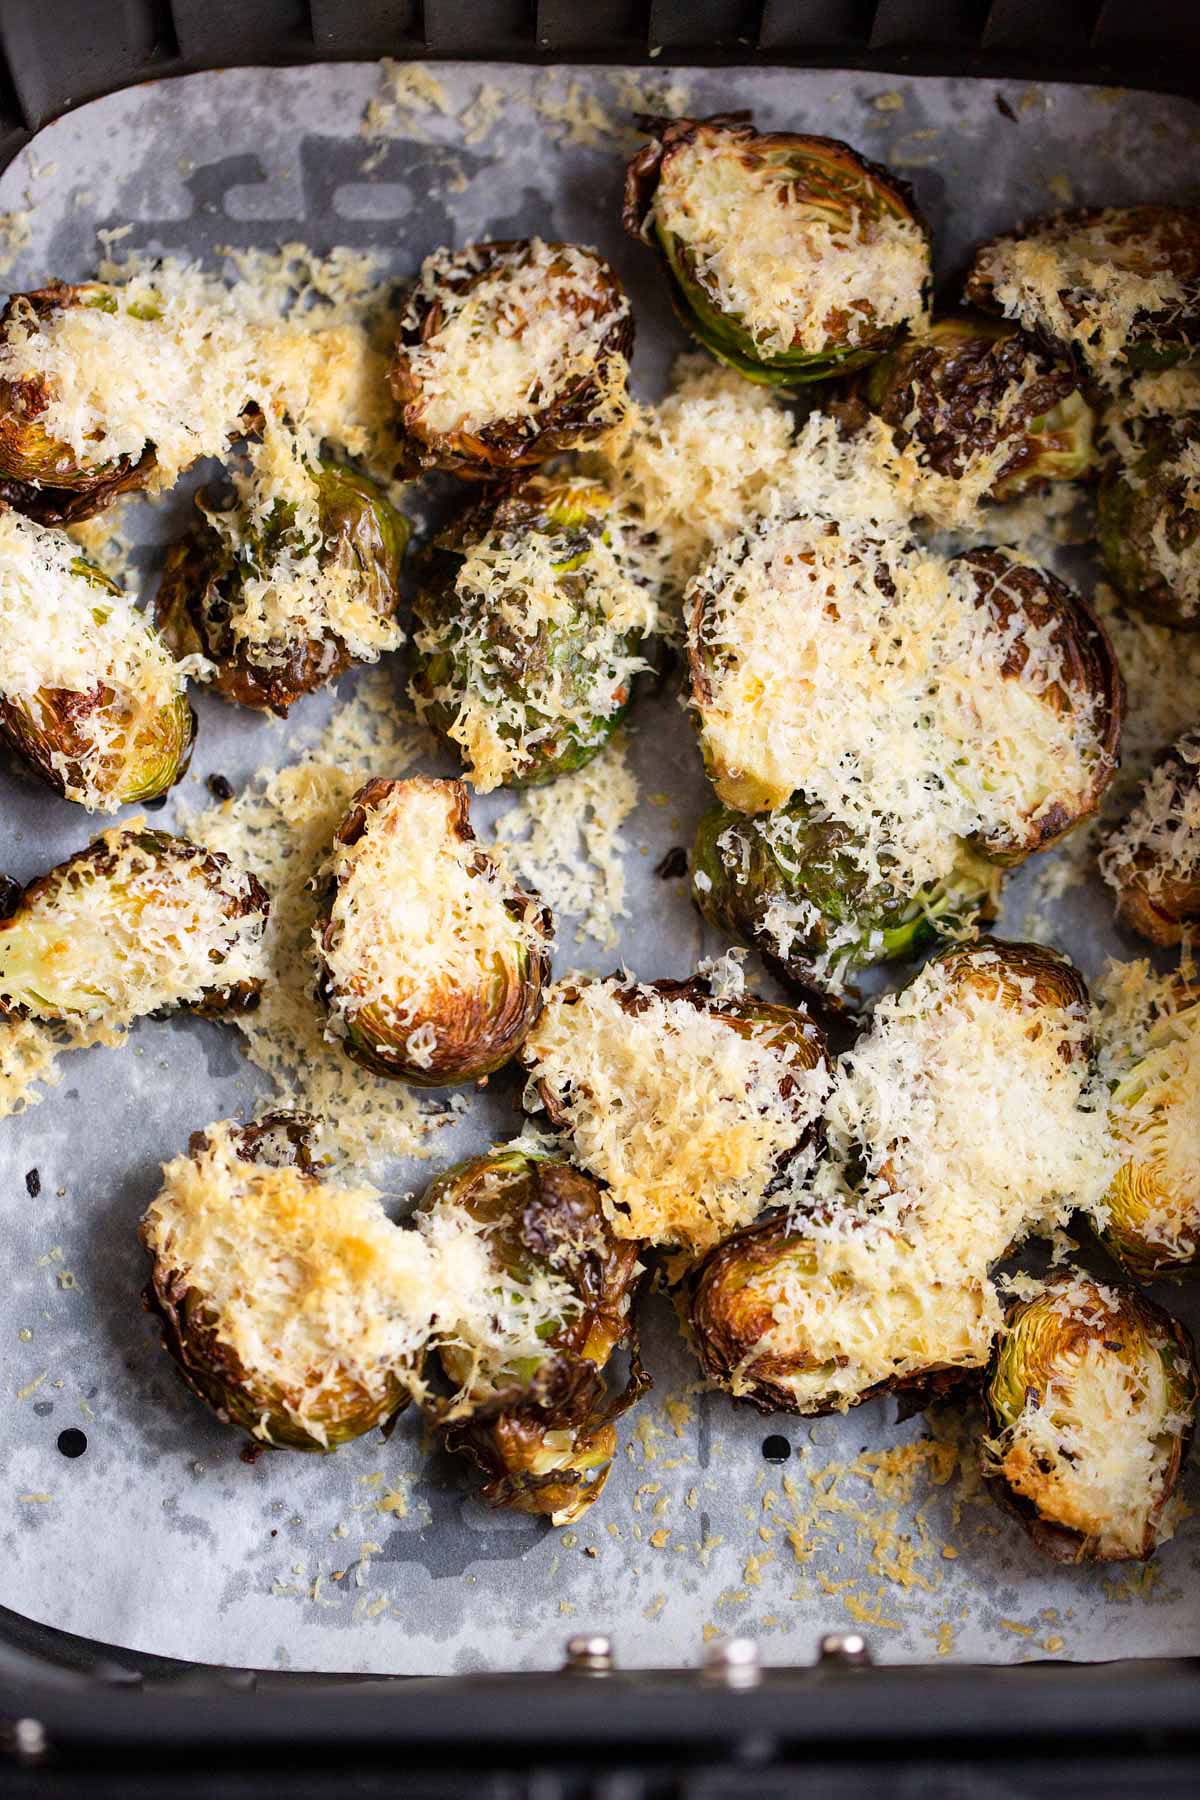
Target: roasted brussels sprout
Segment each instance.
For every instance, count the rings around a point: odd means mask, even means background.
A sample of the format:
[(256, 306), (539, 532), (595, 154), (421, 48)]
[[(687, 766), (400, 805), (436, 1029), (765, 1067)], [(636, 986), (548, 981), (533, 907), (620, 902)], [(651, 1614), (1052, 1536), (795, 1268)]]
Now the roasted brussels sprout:
[(442, 249), (426, 259), (403, 314), (390, 377), (413, 469), (441, 469), (481, 480), (541, 463), (557, 453), (600, 442), (626, 415), (628, 360), (633, 341), (633, 315), (615, 270), (595, 250), (537, 239), (476, 243), (459, 250)]
[(998, 236), (976, 248), (964, 290), (969, 304), (1000, 313), (1051, 344), (1072, 351), (1096, 379), (1110, 386), (1131, 369), (1165, 368), (1193, 357), (1200, 346), (1200, 209), (1162, 204), (1072, 210), (1035, 219), (1018, 231)]
[(483, 1079), (513, 1057), (541, 1009), (543, 987), (549, 977), (550, 913), (477, 843), (470, 825), (467, 792), (460, 782), (419, 776), (401, 781), (371, 780), (356, 794), (335, 835), (331, 889), (319, 935), (322, 998), (329, 1009), (327, 1034), (341, 1040), (347, 1055), (376, 1073), (426, 1087)]
[(225, 699), (285, 716), (295, 700), (336, 678), (353, 663), (372, 662), (404, 641), (394, 616), (399, 603), (399, 575), (410, 527), (373, 481), (348, 467), (317, 459), (295, 436), (269, 428), (262, 443), (249, 449), (249, 473), (234, 476), (234, 500), (223, 508), (206, 489), (196, 499), (203, 521), (167, 553), (157, 600), (158, 625), (177, 655), (200, 654), (214, 664), (213, 686)]
[(1129, 814), (1108, 837), (1100, 856), (1100, 871), (1117, 895), (1117, 919), (1156, 946), (1176, 946), (1200, 929), (1200, 729), (1187, 733), (1159, 756)]
[(80, 557), (69, 538), (0, 509), (0, 735), (43, 781), (90, 811), (113, 812), (126, 803), (151, 799), (165, 792), (188, 768), (196, 720), (186, 698), (185, 678), (150, 623), (128, 601), (117, 585)]
[(747, 994), (717, 996), (704, 980), (639, 983), (613, 978), (556, 984), (521, 1053), (530, 1076), (525, 1105), (546, 1110), (551, 1125), (569, 1140), (575, 1161), (603, 1184), (604, 1211), (617, 1235), (695, 1253), (755, 1216), (769, 1194), (804, 1165), (800, 1156), (815, 1140), (829, 1071), (822, 1034), (802, 1010), (767, 1003)]
[[(969, 579), (1000, 673), (1019, 709), (997, 724), (997, 750), (1003, 755), (1007, 731), (1023, 731), (1017, 771), (1018, 804), (1012, 815), (977, 828), (973, 838), (983, 855), (1008, 867), (1051, 847), (1078, 825), (1096, 813), (1118, 767), (1125, 687), (1109, 637), (1091, 605), (1048, 571), (1007, 550), (980, 547), (951, 560), (949, 574), (961, 572)], [(983, 814), (1000, 771), (984, 764), (967, 779)], [(972, 693), (965, 699), (968, 712), (977, 702)], [(1057, 728), (1062, 746), (1053, 746)]]
[(1007, 502), (1044, 482), (1080, 479), (1091, 468), (1094, 415), (1082, 394), (1076, 370), (1013, 325), (981, 316), (962, 314), (941, 318), (874, 362), (861, 379), (861, 392), (869, 408), (891, 428), (896, 447), (910, 458), (914, 472), (913, 498), (917, 509), (952, 523), (984, 499)]
[(0, 1017), (95, 1021), (119, 1032), (138, 1018), (182, 1007), (212, 1017), (254, 1005), (264, 981), (262, 941), (270, 903), (258, 879), (221, 853), (135, 822), (100, 834), (88, 846), (28, 885), (13, 909), (0, 919)]
[(1109, 454), (1097, 501), (1097, 534), (1105, 566), (1127, 604), (1163, 626), (1200, 631), (1200, 374), (1181, 370), (1140, 378), (1105, 414), (1104, 422)]
[(1176, 1494), (1196, 1419), (1197, 1369), (1191, 1337), (1178, 1321), (1133, 1289), (1100, 1283), (1080, 1273), (1062, 1272), (1012, 1307), (995, 1350), (985, 1391), (991, 1433), (983, 1444), (984, 1472), (995, 1492), (1022, 1518), (1036, 1547), (1063, 1563), (1146, 1559), (1172, 1535), (1183, 1511)]
[(948, 876), (911, 894), (889, 881), (872, 883), (864, 869), (862, 851), (850, 829), (798, 795), (784, 807), (764, 817), (751, 817), (717, 804), (701, 818), (692, 854), (692, 894), (707, 921), (742, 943), (758, 949), (778, 977), (803, 990), (837, 996), (854, 972), (877, 963), (908, 957), (937, 936), (958, 936), (996, 915), (1002, 872), (964, 843)]
[(1001, 1314), (989, 1270), (1027, 1232), (1063, 1225), (1076, 1204), (1095, 1202), (1109, 1173), (1104, 1116), (1091, 1091), (1090, 1028), (1085, 985), (1067, 960), (1039, 946), (986, 940), (937, 955), (904, 989), (878, 1003), (870, 1029), (838, 1061), (826, 1110), (827, 1150), (785, 1213), (728, 1236), (692, 1274), (687, 1319), (707, 1376), (740, 1399), (806, 1414), (842, 1410), (893, 1388), (919, 1404), (983, 1366)]
[(816, 515), (770, 518), (717, 551), (689, 588), (686, 601), (692, 703), (707, 768), (723, 803), (745, 813), (778, 812), (796, 797), (843, 830), (839, 850), (861, 873), (863, 893), (897, 892), (903, 902), (954, 884), (967, 843), (990, 860), (1008, 864), (1047, 846), (1095, 810), (1114, 770), (1123, 695), (1112, 649), (1090, 610), (1053, 577), (1005, 551), (980, 549), (948, 561), (893, 534), (875, 539)]
[(610, 1396), (600, 1375), (615, 1348), (632, 1339), (634, 1295), (643, 1274), (636, 1243), (617, 1238), (606, 1219), (597, 1183), (564, 1161), (512, 1146), (460, 1163), (431, 1184), (418, 1216), (435, 1237), (439, 1225), (465, 1216), (486, 1245), (492, 1281), (491, 1311), (480, 1316), (486, 1336), (469, 1327), (439, 1345), (439, 1360), (456, 1393), (454, 1402), (434, 1407), (445, 1448), (470, 1455), (488, 1477), (482, 1496), (491, 1502), (550, 1516), (555, 1524), (574, 1523), (594, 1501), (604, 1485), (616, 1447), (615, 1419), (647, 1385), (634, 1351), (632, 1376), (624, 1392)]
[(1125, 1004), (1110, 1004), (1101, 1010), (1100, 1027), (1111, 1088), (1109, 1106), (1110, 1126), (1119, 1166), (1094, 1220), (1101, 1240), (1121, 1265), (1142, 1280), (1188, 1272), (1200, 1264), (1200, 988), (1178, 977), (1151, 978), (1144, 963), (1121, 970), (1131, 989)]
[(790, 388), (862, 367), (892, 344), (902, 329), (923, 319), (931, 272), (929, 234), (905, 182), (837, 140), (791, 133), (757, 133), (746, 115), (732, 113), (703, 120), (647, 118), (640, 121), (652, 139), (627, 165), (623, 224), (629, 233), (657, 250), (666, 268), (673, 304), (683, 324), (708, 351), (752, 380)]
[(421, 625), (414, 644), (418, 655), (409, 691), (422, 718), (462, 754), (470, 782), (482, 793), (501, 785), (537, 786), (581, 767), (603, 747), (628, 710), (635, 675), (649, 666), (640, 651), (656, 623), (655, 601), (638, 572), (635, 530), (604, 485), (581, 478), (534, 476), (507, 495), (474, 508), (438, 541), (416, 609)]
[[(60, 524), (85, 519), (102, 510), (118, 495), (146, 487), (157, 463), (153, 446), (146, 442), (136, 454), (94, 457), (54, 434), (52, 423), (57, 386), (51, 373), (38, 373), (38, 348), (47, 328), (67, 312), (85, 309), (111, 315), (121, 307), (121, 290), (96, 282), (72, 285), (59, 282), (37, 291), (12, 296), (0, 316), (0, 497), (9, 505), (44, 524)], [(100, 429), (91, 435), (103, 440), (105, 433)]]
[(393, 1225), (372, 1188), (346, 1188), (324, 1177), (315, 1156), (317, 1125), (308, 1115), (277, 1112), (247, 1127), (226, 1120), (192, 1136), (188, 1153), (165, 1165), (163, 1187), (143, 1218), (139, 1235), (152, 1263), (144, 1303), (160, 1322), (163, 1342), (192, 1391), (225, 1423), (236, 1424), (266, 1445), (327, 1452), (390, 1420), (407, 1404), (430, 1330), (431, 1250), (420, 1234)]

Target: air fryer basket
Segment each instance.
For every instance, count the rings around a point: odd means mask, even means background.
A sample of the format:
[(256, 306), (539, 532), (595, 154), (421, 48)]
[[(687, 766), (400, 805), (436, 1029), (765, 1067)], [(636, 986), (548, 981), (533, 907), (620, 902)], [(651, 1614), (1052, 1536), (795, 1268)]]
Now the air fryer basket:
[[(1200, 1737), (1200, 1663), (1187, 1659), (1083, 1665), (872, 1667), (861, 1640), (849, 1635), (814, 1642), (809, 1667), (764, 1671), (719, 1647), (699, 1674), (623, 1674), (619, 1620), (606, 1621), (613, 1637), (572, 1639), (560, 1674), (364, 1680), (250, 1672), (170, 1661), (81, 1639), (0, 1609), (0, 1765), (7, 1792), (32, 1791), (42, 1764), (53, 1768), (54, 1792), (189, 1793), (194, 1772), (226, 1754), (250, 1791), (266, 1791), (287, 1771), (307, 1791), (372, 1791), (403, 1770), (421, 1792), (686, 1794), (864, 1791), (871, 1771), (922, 1792), (978, 1792), (970, 1769), (986, 1756), (989, 1791), (1065, 1793), (1096, 1786), (1095, 1767), (1130, 1792), (1194, 1792)], [(84, 100), (141, 81), (206, 68), (377, 57), (675, 65), (768, 65), (1090, 82), (1200, 95), (1200, 7), (1192, 0), (610, 0), (195, 0), (0, 0), (0, 166), (43, 124)]]

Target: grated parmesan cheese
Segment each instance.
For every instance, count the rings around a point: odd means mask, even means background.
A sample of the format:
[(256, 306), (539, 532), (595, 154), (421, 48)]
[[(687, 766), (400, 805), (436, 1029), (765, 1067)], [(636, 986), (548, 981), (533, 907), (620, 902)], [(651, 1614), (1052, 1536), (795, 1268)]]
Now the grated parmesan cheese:
[(1029, 1231), (1048, 1233), (1103, 1193), (1113, 1167), (1102, 1105), (1091, 1090), (1086, 1052), (1090, 1023), (1085, 1008), (1044, 1001), (1033, 969), (1005, 960), (1005, 946), (984, 946), (929, 963), (908, 987), (879, 1001), (868, 1033), (838, 1059), (825, 1113), (830, 1151), (793, 1207), (794, 1248), (754, 1278), (746, 1304), (762, 1302), (777, 1322), (754, 1348), (751, 1362), (777, 1355), (800, 1370), (784, 1377), (801, 1410), (850, 1406), (879, 1384), (937, 1369), (982, 1366), (1002, 1318), (990, 1268)]
[(757, 1215), (784, 1162), (798, 1151), (826, 1096), (826, 1069), (808, 1066), (799, 1046), (779, 1038), (779, 1021), (748, 1019), (718, 1002), (702, 1002), (613, 979), (562, 984), (552, 989), (523, 1053), (530, 1075), (527, 1105), (547, 1104), (569, 1133), (576, 1161), (605, 1184), (604, 1207), (617, 1235), (701, 1250)]
[[(871, 880), (921, 887), (949, 876), (963, 838), (1025, 837), (1031, 824), (1090, 788), (1099, 751), (1091, 696), (1072, 691), (1070, 706), (1061, 706), (1064, 664), (1056, 620), (1034, 628), (1017, 593), (999, 581), (983, 606), (970, 565), (921, 551), (896, 536), (868, 539), (818, 516), (771, 520), (719, 550), (687, 592), (695, 704), (718, 793), (725, 802), (747, 812), (777, 809), (800, 790), (856, 832), (860, 864)], [(1014, 604), (1003, 624), (990, 603), (1002, 594)], [(1017, 645), (1027, 653), (1018, 672), (1010, 669)]]
[[(9, 510), (0, 512), (0, 697), (40, 733), (39, 750), (61, 782), (65, 796), (91, 810), (114, 810), (129, 772), (167, 734), (162, 715), (180, 700), (193, 662), (177, 664), (142, 614), (127, 600), (82, 573), (76, 546), (64, 534), (42, 528)], [(80, 702), (69, 707), (69, 730), (60, 715), (72, 695)], [(46, 630), (47, 617), (54, 617), (54, 631)]]
[(748, 141), (745, 132), (700, 127), (692, 139), (672, 145), (664, 156), (651, 210), (658, 234), (683, 246), (689, 272), (710, 302), (749, 333), (757, 352), (770, 356), (827, 353), (831, 344), (852, 348), (924, 315), (923, 289), (929, 273), (928, 242), (918, 222), (872, 205), (871, 176), (864, 169), (858, 191), (818, 197), (806, 189), (804, 172), (785, 144), (776, 152), (771, 137)]
[(605, 280), (607, 267), (593, 250), (535, 239), (508, 248), (477, 244), (462, 250), (441, 249), (425, 259), (403, 324), (418, 332), (424, 316), (436, 315), (436, 328), (404, 352), (409, 383), (420, 397), (415, 412), (421, 433), (443, 436), (536, 417), (581, 384), (605, 381), (588, 418), (578, 422), (581, 441), (601, 426), (613, 426), (624, 414), (627, 364), (623, 355), (605, 353), (605, 344), (629, 313), (628, 299)]

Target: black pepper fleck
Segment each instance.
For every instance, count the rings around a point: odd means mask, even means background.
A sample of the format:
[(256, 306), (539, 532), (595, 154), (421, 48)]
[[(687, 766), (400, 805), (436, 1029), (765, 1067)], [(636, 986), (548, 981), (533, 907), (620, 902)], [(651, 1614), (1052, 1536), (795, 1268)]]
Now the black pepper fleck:
[(688, 873), (688, 855), (684, 846), (672, 846), (656, 866), (655, 873), (662, 880), (679, 879)]
[(1013, 123), (1019, 122), (1016, 113), (1004, 95), (997, 92), (994, 97), (996, 108), (1000, 114)]
[(25, 1183), (28, 1195), (32, 1198), (37, 1198), (41, 1191), (41, 1179), (39, 1170), (35, 1167), (26, 1172)]
[(792, 1448), (788, 1439), (780, 1434), (771, 1434), (764, 1439), (762, 1445), (762, 1453), (764, 1460), (774, 1463), (782, 1463), (788, 1460), (792, 1452)]
[(234, 798), (234, 788), (228, 779), (220, 773), (213, 773), (208, 776), (206, 785), (209, 791), (216, 800), (224, 802)]
[(86, 1434), (78, 1428), (67, 1428), (60, 1433), (57, 1440), (57, 1446), (61, 1454), (70, 1459), (75, 1459), (83, 1455), (89, 1446)]

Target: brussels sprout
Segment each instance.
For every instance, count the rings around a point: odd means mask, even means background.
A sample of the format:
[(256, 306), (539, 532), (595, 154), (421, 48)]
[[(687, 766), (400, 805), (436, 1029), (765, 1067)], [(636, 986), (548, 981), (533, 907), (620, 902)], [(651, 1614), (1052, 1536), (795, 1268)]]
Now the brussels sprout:
[(58, 282), (36, 291), (12, 296), (0, 317), (0, 500), (43, 524), (62, 524), (85, 519), (103, 510), (118, 495), (146, 487), (156, 467), (154, 447), (148, 444), (139, 456), (94, 463), (79, 457), (70, 445), (54, 438), (46, 429), (45, 417), (53, 399), (53, 384), (44, 376), (4, 374), (13, 334), (37, 334), (41, 325), (69, 308), (90, 307), (109, 312), (118, 311), (120, 290), (95, 282), (73, 285)]
[(748, 816), (717, 804), (701, 818), (692, 855), (692, 895), (704, 918), (739, 941), (757, 949), (779, 978), (797, 987), (834, 997), (856, 970), (909, 956), (940, 935), (958, 936), (976, 921), (994, 918), (1002, 879), (1000, 870), (963, 844), (949, 877), (912, 893), (889, 883), (871, 883), (849, 829), (800, 795), (766, 818)]
[(295, 700), (337, 678), (354, 663), (372, 661), (404, 640), (394, 618), (399, 602), (399, 575), (410, 528), (373, 481), (350, 468), (325, 461), (310, 463), (296, 441), (280, 444), (269, 436), (264, 445), (250, 451), (252, 474), (235, 481), (236, 499), (222, 509), (206, 489), (196, 499), (204, 521), (167, 552), (156, 604), (159, 627), (177, 655), (200, 654), (214, 663), (213, 686), (228, 701), (285, 715)]
[(837, 140), (791, 133), (757, 133), (745, 114), (730, 114), (702, 120), (646, 118), (640, 121), (652, 140), (628, 163), (623, 221), (630, 234), (658, 251), (667, 272), (672, 301), (683, 324), (710, 353), (752, 380), (789, 389), (859, 368), (890, 347), (904, 327), (923, 318), (931, 274), (929, 233), (905, 182)]
[[(1077, 763), (1072, 770), (1051, 757), (1021, 770), (1024, 791), (1019, 816), (975, 834), (977, 849), (990, 859), (1008, 867), (1053, 846), (1078, 825), (1096, 813), (1118, 767), (1125, 694), (1123, 679), (1108, 635), (1090, 604), (1050, 573), (1001, 548), (979, 548), (952, 559), (948, 569), (968, 572), (976, 599), (1003, 654), (1001, 673), (1009, 681), (1020, 681), (1036, 645), (1050, 652), (1051, 676), (1035, 695), (1026, 683), (1023, 691), (1051, 718), (1072, 724)], [(985, 793), (995, 772), (984, 767), (973, 774)]]
[(1153, 399), (1136, 394), (1108, 409), (1104, 425), (1111, 450), (1097, 498), (1097, 535), (1104, 564), (1126, 603), (1162, 626), (1200, 631), (1200, 381), (1193, 376), (1185, 388), (1186, 373), (1142, 379), (1142, 383), (1175, 384), (1191, 403), (1191, 410), (1155, 411)]
[(1117, 895), (1116, 915), (1123, 924), (1158, 947), (1179, 945), (1200, 926), (1200, 730), (1189, 732), (1159, 755), (1130, 813), (1108, 837), (1100, 856), (1100, 871)]
[(903, 990), (880, 1002), (870, 1029), (838, 1060), (827, 1117), (827, 1149), (790, 1210), (737, 1231), (714, 1249), (690, 1278), (687, 1317), (706, 1375), (739, 1399), (808, 1415), (846, 1409), (884, 1391), (897, 1391), (910, 1409), (957, 1385), (985, 1363), (1000, 1311), (988, 1276), (993, 1265), (1027, 1232), (1063, 1223), (1104, 1122), (1091, 1106), (1086, 988), (1068, 961), (1039, 946), (984, 941), (943, 951)]
[(574, 1160), (603, 1184), (604, 1211), (617, 1234), (695, 1253), (753, 1217), (819, 1135), (821, 1109), (829, 1081), (824, 1036), (801, 1009), (774, 1005), (747, 994), (715, 995), (705, 979), (641, 983), (613, 978), (556, 984), (521, 1054), (530, 1076), (524, 1103), (530, 1110), (544, 1109), (552, 1127), (570, 1140)]
[(164, 1186), (143, 1217), (139, 1235), (152, 1263), (143, 1301), (160, 1323), (163, 1343), (190, 1389), (226, 1423), (237, 1425), (266, 1445), (326, 1453), (392, 1419), (407, 1404), (430, 1327), (421, 1292), (429, 1252), (416, 1234), (393, 1226), (373, 1189), (348, 1189), (322, 1177), (315, 1153), (318, 1122), (306, 1115), (281, 1111), (246, 1127), (227, 1120), (191, 1137), (188, 1154), (164, 1166)]
[(558, 453), (596, 443), (624, 418), (628, 405), (626, 382), (634, 329), (632, 312), (615, 270), (593, 249), (535, 239), (475, 243), (461, 250), (442, 249), (426, 259), (408, 297), (390, 374), (412, 470), (441, 469), (480, 480), (538, 464)]
[(124, 804), (158, 797), (183, 775), (189, 762), (196, 720), (186, 698), (184, 677), (148, 620), (128, 602), (118, 586), (79, 556), (65, 535), (42, 529), (9, 511), (0, 514), (0, 735), (44, 782), (90, 811), (112, 812)]
[(1200, 346), (1200, 208), (1146, 203), (1128, 207), (1077, 209), (1035, 219), (1018, 231), (999, 236), (977, 247), (966, 280), (965, 293), (968, 303), (1005, 316), (1052, 344), (1076, 354), (1092, 374), (1111, 385), (1127, 370), (1166, 368), (1193, 357)]
[(649, 666), (640, 651), (656, 622), (656, 604), (638, 576), (635, 543), (607, 488), (582, 478), (534, 476), (512, 492), (472, 510), (438, 542), (416, 609), (421, 624), (410, 691), (421, 718), (462, 754), (472, 784), (481, 792), (501, 785), (538, 786), (583, 766), (603, 747), (629, 709), (634, 677)]
[(182, 1007), (212, 1017), (255, 1004), (263, 984), (262, 940), (270, 903), (258, 880), (222, 854), (134, 822), (130, 826), (108, 830), (83, 849), (27, 886), (14, 910), (0, 921), (0, 1017), (93, 1021), (119, 1031), (140, 1017)]
[[(1008, 501), (1044, 482), (1080, 479), (1091, 467), (1094, 414), (1080, 391), (1080, 379), (1070, 364), (1052, 355), (1017, 327), (981, 316), (950, 315), (915, 334), (875, 362), (861, 380), (865, 403), (891, 428), (898, 448), (912, 451), (919, 474), (939, 476), (995, 501)], [(922, 495), (919, 481), (915, 496), (920, 506)]]
[(1036, 1547), (1064, 1563), (1146, 1559), (1172, 1534), (1183, 1511), (1175, 1497), (1194, 1426), (1198, 1373), (1190, 1335), (1178, 1321), (1133, 1289), (1099, 1283), (1080, 1273), (1064, 1272), (1049, 1279), (1035, 1295), (1012, 1306), (992, 1360), (985, 1394), (991, 1434), (983, 1445), (985, 1474), (997, 1495), (1022, 1518)]
[(638, 1244), (617, 1238), (607, 1223), (598, 1184), (564, 1161), (512, 1147), (471, 1159), (447, 1171), (429, 1189), (418, 1216), (429, 1229), (465, 1214), (486, 1245), (494, 1284), (485, 1337), (467, 1327), (439, 1345), (439, 1361), (457, 1392), (455, 1403), (434, 1408), (445, 1448), (470, 1455), (489, 1478), (482, 1494), (491, 1502), (550, 1516), (555, 1524), (573, 1523), (600, 1494), (616, 1450), (613, 1421), (647, 1386), (634, 1350), (631, 1380), (623, 1392), (610, 1396), (600, 1375), (615, 1348), (633, 1339), (633, 1300), (643, 1275)]
[(1125, 1269), (1144, 1280), (1190, 1272), (1200, 1264), (1200, 1030), (1200, 989), (1178, 977), (1151, 984), (1128, 1041), (1113, 1046), (1109, 1111), (1111, 1132), (1120, 1165), (1094, 1221), (1103, 1244)]
[(551, 915), (474, 839), (466, 790), (460, 782), (420, 776), (400, 781), (372, 780), (357, 792), (335, 835), (332, 884), (319, 933), (321, 997), (329, 1009), (328, 1035), (339, 1037), (347, 1054), (373, 1072), (423, 1086), (482, 1080), (513, 1057), (538, 1015), (550, 964)]

